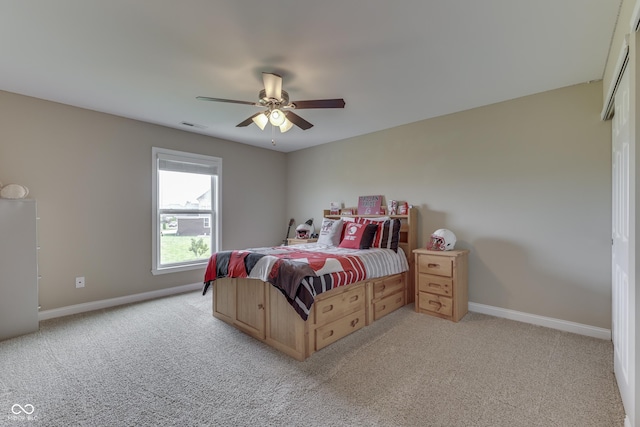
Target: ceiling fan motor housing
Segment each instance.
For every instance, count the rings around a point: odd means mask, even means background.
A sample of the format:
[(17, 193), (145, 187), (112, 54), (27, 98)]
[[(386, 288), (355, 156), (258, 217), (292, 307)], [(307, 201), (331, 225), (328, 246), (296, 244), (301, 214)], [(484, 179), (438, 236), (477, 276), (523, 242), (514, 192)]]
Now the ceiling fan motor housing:
[(262, 89), (259, 94), (259, 103), (262, 105), (267, 106), (271, 104), (277, 107), (289, 107), (289, 94), (285, 90), (281, 90), (281, 98), (279, 99), (272, 98), (268, 98), (266, 94), (266, 90)]

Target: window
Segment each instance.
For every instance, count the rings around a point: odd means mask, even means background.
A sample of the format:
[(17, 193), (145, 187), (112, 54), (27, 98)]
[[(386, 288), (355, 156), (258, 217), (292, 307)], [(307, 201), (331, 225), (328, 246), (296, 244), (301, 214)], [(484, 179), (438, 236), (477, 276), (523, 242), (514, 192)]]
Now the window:
[(153, 180), (152, 187), (153, 193), (152, 274), (159, 274), (196, 269), (205, 267), (211, 254), (219, 250), (220, 244), (220, 222), (218, 213), (220, 208), (220, 187), (222, 159), (214, 157), (153, 147), (152, 151), (153, 161)]

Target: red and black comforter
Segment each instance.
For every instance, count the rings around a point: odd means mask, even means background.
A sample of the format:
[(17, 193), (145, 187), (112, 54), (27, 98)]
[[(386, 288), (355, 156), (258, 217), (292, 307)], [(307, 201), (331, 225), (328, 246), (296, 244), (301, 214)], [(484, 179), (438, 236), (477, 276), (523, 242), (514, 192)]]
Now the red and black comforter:
[(334, 288), (368, 279), (400, 273), (409, 269), (404, 252), (385, 249), (352, 250), (313, 244), (301, 245), (218, 252), (212, 255), (205, 273), (203, 291), (203, 296), (212, 282), (221, 277), (239, 277), (260, 279), (271, 284), (281, 291), (288, 301), (303, 320), (307, 319), (316, 295)]

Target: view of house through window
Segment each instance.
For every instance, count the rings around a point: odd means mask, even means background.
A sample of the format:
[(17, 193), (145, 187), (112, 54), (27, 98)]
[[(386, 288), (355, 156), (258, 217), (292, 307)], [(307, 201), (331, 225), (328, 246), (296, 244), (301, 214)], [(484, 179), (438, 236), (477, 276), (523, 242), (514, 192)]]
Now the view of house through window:
[(217, 188), (220, 170), (220, 159), (154, 148), (154, 156), (156, 166), (155, 177), (156, 197), (154, 202), (156, 215), (154, 223), (154, 273), (198, 268), (205, 265), (212, 253), (216, 251), (218, 243), (216, 213), (218, 202), (216, 195), (220, 192)]
[(211, 254), (211, 230), (210, 225), (211, 213), (211, 180), (209, 176), (196, 174), (159, 170), (160, 222), (161, 250), (160, 263), (163, 265), (203, 259), (207, 259)]

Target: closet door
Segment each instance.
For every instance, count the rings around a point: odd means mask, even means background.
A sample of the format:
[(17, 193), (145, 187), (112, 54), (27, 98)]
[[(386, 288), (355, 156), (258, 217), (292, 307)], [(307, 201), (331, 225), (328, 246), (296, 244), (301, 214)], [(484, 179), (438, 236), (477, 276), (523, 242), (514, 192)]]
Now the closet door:
[(633, 150), (630, 122), (631, 114), (630, 110), (631, 100), (629, 72), (624, 70), (615, 97), (615, 111), (612, 124), (612, 337), (614, 348), (614, 370), (628, 419), (633, 424), (635, 416), (635, 292), (629, 269), (634, 268), (630, 245), (630, 228), (634, 207), (630, 184), (634, 173), (634, 162), (631, 155)]

